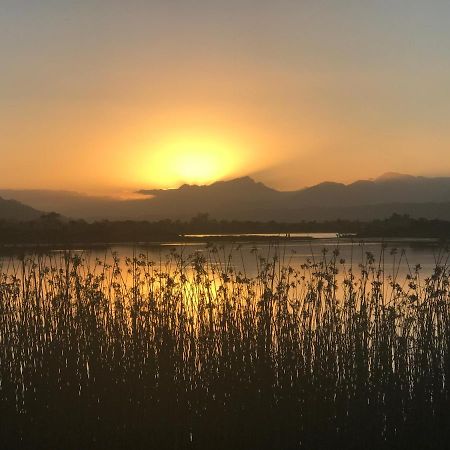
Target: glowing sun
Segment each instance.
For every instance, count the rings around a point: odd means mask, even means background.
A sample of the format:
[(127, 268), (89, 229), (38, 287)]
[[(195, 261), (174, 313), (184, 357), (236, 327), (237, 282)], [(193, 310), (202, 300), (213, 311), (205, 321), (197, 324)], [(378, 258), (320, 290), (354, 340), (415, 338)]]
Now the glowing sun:
[(149, 171), (148, 175), (154, 183), (165, 186), (178, 187), (176, 186), (183, 183), (194, 184), (207, 184), (223, 178), (232, 173), (239, 164), (239, 150), (236, 145), (214, 136), (202, 136), (182, 135), (171, 137), (158, 144), (151, 154), (149, 163), (147, 167)]

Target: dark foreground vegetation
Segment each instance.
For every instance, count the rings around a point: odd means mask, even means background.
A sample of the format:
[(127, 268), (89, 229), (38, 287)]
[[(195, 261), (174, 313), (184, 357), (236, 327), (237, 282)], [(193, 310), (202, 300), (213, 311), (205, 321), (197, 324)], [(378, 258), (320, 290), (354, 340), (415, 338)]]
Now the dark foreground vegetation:
[[(395, 214), (387, 219), (368, 222), (341, 220), (320, 222), (312, 221), (305, 221), (298, 223), (291, 223), (243, 221), (220, 221), (209, 218), (208, 214), (199, 214), (187, 222), (164, 220), (155, 222), (139, 221), (103, 221), (90, 223), (82, 220), (68, 220), (54, 213), (50, 213), (36, 220), (22, 222), (0, 221), (0, 245), (59, 245), (66, 246), (78, 244), (119, 243), (182, 241), (197, 239), (184, 235), (198, 234), (277, 233), (284, 235), (295, 233), (331, 232), (342, 235), (351, 234), (360, 237), (376, 237), (381, 238), (396, 237), (449, 239), (450, 235), (450, 222), (439, 220), (415, 219), (408, 216)], [(227, 240), (226, 235), (220, 238), (215, 236), (215, 240)]]
[(383, 272), (383, 255), (365, 254), (363, 264), (352, 266), (351, 261), (341, 261), (337, 251), (300, 266), (291, 266), (287, 257), (264, 259), (255, 252), (259, 275), (250, 279), (239, 265), (239, 252), (232, 258), (213, 247), (206, 253), (186, 257), (173, 252), (166, 262), (153, 263), (144, 254), (122, 262), (118, 259), (89, 261), (90, 255), (35, 256), (28, 259), (3, 261), (0, 289), (0, 436), (1, 448), (58, 449), (311, 449), (447, 449), (450, 441), (450, 353), (450, 307), (448, 253), (442, 251), (432, 275), (424, 279), (418, 266), (403, 280)]

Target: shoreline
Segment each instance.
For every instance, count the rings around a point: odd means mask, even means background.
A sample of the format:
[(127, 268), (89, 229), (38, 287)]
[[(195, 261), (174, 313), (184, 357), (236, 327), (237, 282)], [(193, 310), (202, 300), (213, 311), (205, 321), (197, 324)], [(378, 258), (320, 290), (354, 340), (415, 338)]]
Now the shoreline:
[(238, 244), (249, 245), (255, 243), (267, 243), (276, 244), (319, 242), (327, 243), (334, 242), (338, 245), (341, 243), (350, 244), (355, 244), (364, 243), (396, 245), (423, 246), (443, 246), (447, 243), (440, 238), (426, 237), (411, 237), (407, 236), (401, 237), (381, 237), (357, 236), (347, 237), (341, 236), (321, 238), (309, 236), (296, 237), (257, 235), (210, 235), (194, 236), (182, 236), (178, 239), (155, 241), (132, 241), (92, 242), (65, 242), (47, 243), (43, 242), (37, 243), (8, 243), (0, 244), (0, 255), (4, 254), (22, 252), (37, 252), (69, 250), (69, 251), (84, 250), (91, 250), (108, 249), (114, 247), (141, 247), (158, 248), (174, 246), (207, 246), (213, 244)]

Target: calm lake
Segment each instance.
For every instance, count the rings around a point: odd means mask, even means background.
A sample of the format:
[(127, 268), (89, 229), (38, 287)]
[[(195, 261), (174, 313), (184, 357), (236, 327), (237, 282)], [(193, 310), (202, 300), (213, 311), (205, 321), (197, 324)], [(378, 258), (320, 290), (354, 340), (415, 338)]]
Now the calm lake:
[[(227, 264), (249, 276), (255, 276), (262, 257), (272, 262), (275, 256), (280, 265), (292, 265), (295, 269), (307, 262), (318, 262), (325, 258), (329, 260), (335, 251), (339, 252), (337, 261), (344, 261), (347, 268), (351, 267), (356, 271), (359, 265), (365, 261), (369, 252), (374, 255), (376, 265), (381, 265), (387, 275), (404, 278), (408, 273), (412, 273), (417, 265), (421, 266), (420, 274), (424, 277), (429, 276), (437, 264), (447, 264), (450, 252), (433, 239), (407, 239), (373, 240), (359, 240), (347, 238), (339, 238), (333, 233), (291, 233), (290, 238), (286, 240), (285, 235), (269, 234), (223, 235), (190, 235), (185, 237), (200, 239), (195, 242), (159, 243), (119, 244), (95, 246), (88, 248), (73, 248), (69, 250), (83, 257), (87, 263), (93, 265), (96, 259), (110, 263), (116, 253), (122, 263), (128, 258), (132, 258), (143, 254), (150, 260), (162, 265), (173, 252), (187, 256), (198, 252), (204, 254), (206, 259), (215, 264)], [(0, 271), (7, 272), (11, 270), (11, 265), (18, 262), (18, 254), (0, 253)], [(211, 260), (211, 245), (207, 242), (217, 237), (227, 237), (224, 241), (213, 244), (218, 249)], [(40, 251), (55, 257), (67, 251), (63, 249), (40, 249)], [(23, 249), (22, 253), (31, 255), (34, 251)], [(234, 237), (240, 242), (233, 242)], [(279, 235), (280, 241), (276, 239)]]

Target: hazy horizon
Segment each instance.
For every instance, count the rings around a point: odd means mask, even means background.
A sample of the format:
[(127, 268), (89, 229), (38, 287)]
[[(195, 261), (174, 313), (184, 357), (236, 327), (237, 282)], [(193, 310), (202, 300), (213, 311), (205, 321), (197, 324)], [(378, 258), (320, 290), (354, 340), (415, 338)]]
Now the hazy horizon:
[(5, 0), (0, 7), (0, 47), (3, 62), (0, 77), (0, 154), (3, 167), (2, 187), (72, 190), (93, 193), (108, 193), (150, 187), (171, 188), (186, 183), (202, 184), (249, 175), (279, 190), (291, 190), (328, 180), (343, 182), (373, 178), (389, 171), (427, 176), (450, 176), (450, 128), (450, 63), (447, 56), (450, 50), (450, 3), (441, 1), (351, 2), (320, 1), (316, 2), (217, 1), (87, 2), (44, 0), (32, 3), (22, 0)]
[[(290, 189), (281, 189), (273, 185), (258, 178), (258, 174), (244, 174), (240, 176), (232, 176), (225, 178), (202, 183), (184, 183), (171, 187), (163, 187), (156, 185), (151, 185), (137, 186), (133, 189), (124, 189), (114, 188), (108, 191), (88, 191), (81, 189), (48, 188), (44, 187), (14, 188), (8, 186), (0, 185), (0, 198), (2, 192), (8, 191), (15, 192), (26, 191), (41, 192), (50, 191), (56, 193), (64, 193), (76, 195), (98, 197), (109, 197), (115, 199), (131, 199), (148, 198), (148, 195), (142, 193), (139, 191), (154, 190), (176, 190), (186, 185), (193, 186), (209, 186), (218, 182), (231, 182), (243, 178), (249, 178), (256, 183), (260, 183), (272, 189), (282, 192), (300, 191), (323, 183), (336, 183), (343, 184), (347, 186), (360, 181), (377, 181), (383, 178), (396, 179), (401, 179), (402, 177), (429, 178), (442, 178), (440, 177), (430, 177), (414, 174), (410, 174), (388, 171), (371, 178), (359, 178), (344, 182), (333, 179), (325, 179), (310, 185), (303, 185), (295, 186)], [(444, 175), (443, 178), (448, 178)]]

